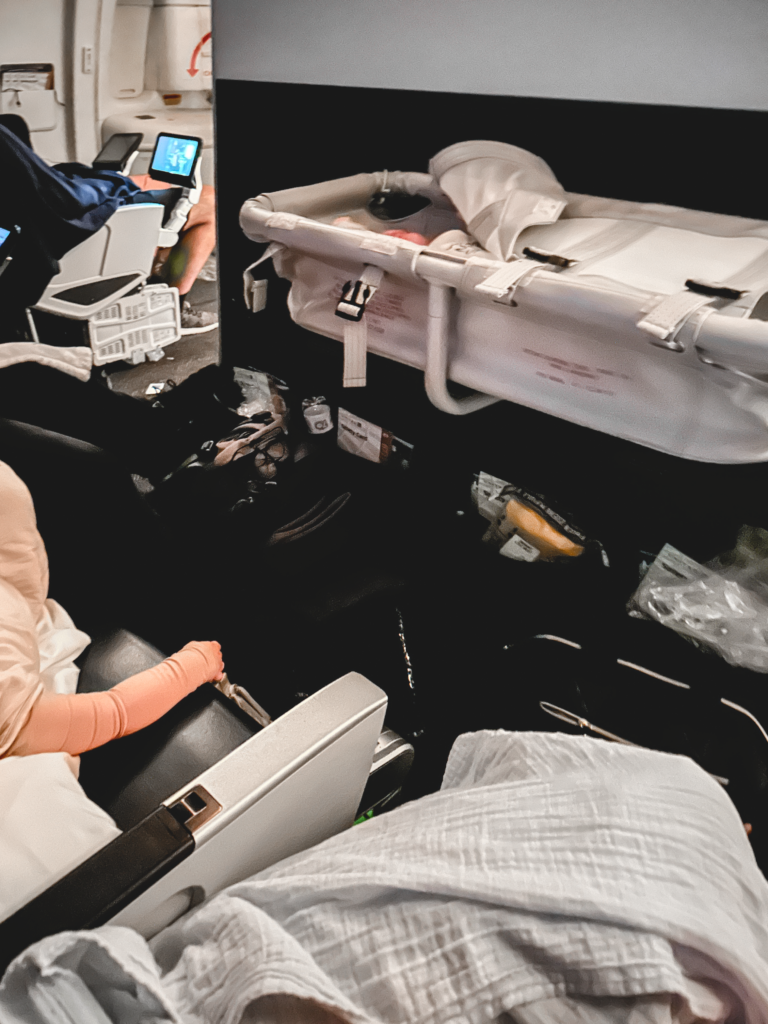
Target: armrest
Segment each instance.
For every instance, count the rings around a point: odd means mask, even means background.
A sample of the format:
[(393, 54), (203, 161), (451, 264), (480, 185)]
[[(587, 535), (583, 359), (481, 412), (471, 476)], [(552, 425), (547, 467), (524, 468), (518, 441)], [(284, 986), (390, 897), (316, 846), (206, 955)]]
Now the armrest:
[(136, 826), (118, 837), (10, 917), (0, 924), (0, 975), (12, 959), (32, 943), (58, 931), (94, 928), (110, 919), (194, 850), (193, 835), (168, 808), (162, 806)]
[(178, 240), (179, 233), (187, 221), (191, 208), (199, 202), (202, 192), (202, 178), (201, 163), (198, 162), (195, 172), (195, 184), (193, 188), (185, 187), (181, 188), (181, 194), (161, 229), (157, 244), (161, 247), (173, 247)]
[(92, 167), (98, 170), (106, 170), (119, 172), (127, 176), (139, 150), (143, 137), (143, 133), (115, 133), (110, 136), (92, 162)]
[[(195, 854), (172, 869), (109, 922), (127, 926), (150, 937), (196, 902), (279, 861), (336, 834), (353, 824), (369, 774), (387, 706), (386, 694), (359, 673), (346, 674), (297, 705), (202, 774), (190, 785), (164, 802), (172, 807), (195, 787), (201, 787), (207, 799), (221, 808), (216, 814), (188, 823), (195, 837)], [(181, 896), (189, 893), (188, 902), (179, 909)]]
[(0, 925), (0, 970), (29, 944), (57, 931), (92, 927), (106, 923), (132, 927), (148, 938), (205, 898), (352, 825), (366, 784), (387, 705), (386, 694), (363, 676), (350, 672), (305, 700), (245, 742), (168, 799), (149, 816), (102, 849)]

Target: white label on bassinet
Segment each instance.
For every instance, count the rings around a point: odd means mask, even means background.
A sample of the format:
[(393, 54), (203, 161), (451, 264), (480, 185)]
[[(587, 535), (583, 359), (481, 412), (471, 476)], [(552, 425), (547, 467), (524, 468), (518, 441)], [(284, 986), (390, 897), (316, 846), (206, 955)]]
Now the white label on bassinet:
[(300, 219), (299, 215), (283, 212), (275, 212), (268, 217), (266, 224), (267, 228), (273, 228), (287, 230), (293, 230), (297, 225)]
[(399, 246), (395, 239), (387, 236), (376, 235), (374, 238), (363, 238), (360, 243), (360, 248), (379, 253), (393, 255), (397, 253)]

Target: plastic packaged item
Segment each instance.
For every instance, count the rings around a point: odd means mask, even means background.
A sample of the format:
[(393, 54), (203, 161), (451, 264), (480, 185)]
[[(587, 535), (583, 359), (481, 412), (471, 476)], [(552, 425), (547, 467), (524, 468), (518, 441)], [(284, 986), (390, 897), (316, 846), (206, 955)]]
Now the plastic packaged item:
[(236, 411), (238, 415), (248, 418), (261, 413), (273, 410), (273, 401), (269, 375), (263, 372), (244, 367), (233, 367), (233, 379), (240, 389), (242, 400)]
[[(539, 551), (541, 558), (550, 559), (558, 557), (575, 557), (583, 553), (585, 545), (577, 543), (564, 531), (568, 528), (555, 529), (547, 519), (530, 504), (525, 503), (515, 496), (509, 500), (506, 506), (504, 516), (505, 526), (515, 531), (515, 537), (526, 542), (529, 546), (533, 545)], [(547, 510), (551, 516), (551, 510)]]
[(386, 463), (401, 470), (408, 470), (414, 448), (413, 444), (398, 437), (388, 430), (352, 414), (346, 409), (339, 407), (338, 414), (337, 445), (343, 450), (372, 462), (382, 464)]
[(503, 556), (516, 560), (530, 562), (541, 560), (549, 561), (559, 558), (573, 558), (582, 554), (587, 543), (587, 537), (551, 507), (547, 499), (482, 471), (476, 477), (472, 490), (473, 499), (480, 513), (491, 523), (483, 539), (486, 543), (496, 546)]
[(327, 403), (324, 395), (305, 399), (302, 403), (302, 409), (309, 434), (319, 435), (327, 433), (333, 430), (334, 425), (330, 407)]
[(654, 619), (695, 643), (716, 652), (729, 664), (764, 673), (768, 672), (768, 531), (746, 526), (741, 529), (734, 549), (703, 565), (689, 558), (669, 544), (664, 547), (649, 568), (628, 604), (628, 611), (633, 617)]
[(386, 462), (391, 454), (394, 437), (392, 433), (368, 421), (354, 415), (347, 410), (340, 407), (338, 411), (338, 421), (337, 444), (343, 450), (372, 462), (381, 463)]

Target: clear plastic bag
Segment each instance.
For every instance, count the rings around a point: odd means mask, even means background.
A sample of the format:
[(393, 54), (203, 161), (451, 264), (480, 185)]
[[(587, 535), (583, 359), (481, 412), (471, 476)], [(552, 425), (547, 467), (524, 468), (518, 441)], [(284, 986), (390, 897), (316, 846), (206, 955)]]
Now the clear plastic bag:
[(628, 611), (634, 617), (654, 619), (695, 643), (713, 650), (731, 664), (764, 673), (768, 672), (768, 531), (746, 526), (741, 528), (735, 548), (704, 565), (692, 560), (670, 545), (665, 546), (651, 565), (629, 602)]

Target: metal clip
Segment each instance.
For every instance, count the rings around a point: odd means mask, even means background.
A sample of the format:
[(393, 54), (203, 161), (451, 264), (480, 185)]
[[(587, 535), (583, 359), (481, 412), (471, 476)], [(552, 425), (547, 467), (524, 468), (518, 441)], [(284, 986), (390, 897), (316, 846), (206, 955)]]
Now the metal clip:
[(246, 714), (264, 728), (273, 722), (269, 715), (252, 697), (245, 689), (230, 682), (226, 674), (213, 684), (224, 696), (231, 700)]
[(562, 268), (568, 268), (574, 265), (577, 261), (573, 259), (565, 257), (549, 252), (532, 247), (527, 247), (522, 250), (524, 256), (544, 264), (547, 264)]

